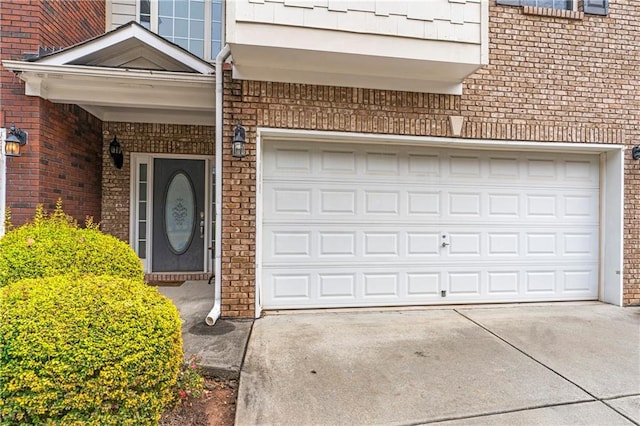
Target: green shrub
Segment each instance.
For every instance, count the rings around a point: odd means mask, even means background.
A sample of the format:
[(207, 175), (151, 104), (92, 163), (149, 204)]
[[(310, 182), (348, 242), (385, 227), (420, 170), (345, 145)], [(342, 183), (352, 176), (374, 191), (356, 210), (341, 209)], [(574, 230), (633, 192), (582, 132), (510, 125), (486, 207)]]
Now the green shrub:
[(172, 303), (155, 289), (140, 281), (108, 276), (89, 276), (81, 277), (60, 276), (16, 282), (0, 289), (0, 424), (58, 424), (133, 425), (156, 424), (162, 412), (173, 401), (177, 378), (182, 362), (181, 324), (177, 310)]
[(0, 240), (0, 287), (27, 278), (47, 277), (63, 274), (68, 274), (78, 276), (87, 274), (100, 275), (110, 275), (134, 279), (143, 279), (143, 271), (141, 262), (133, 250), (125, 243), (112, 236), (104, 234), (91, 221), (87, 222), (85, 228), (80, 228), (75, 221), (64, 213), (60, 201), (52, 215), (46, 215), (40, 205), (32, 222), (11, 230)]

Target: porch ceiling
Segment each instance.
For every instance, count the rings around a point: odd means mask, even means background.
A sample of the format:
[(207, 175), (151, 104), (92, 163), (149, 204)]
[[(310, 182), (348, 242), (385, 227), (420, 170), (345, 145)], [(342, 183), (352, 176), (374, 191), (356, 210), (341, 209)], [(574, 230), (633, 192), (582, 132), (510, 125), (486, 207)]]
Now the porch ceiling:
[(7, 60), (1, 61), (4, 67), (18, 74), (25, 83), (25, 95), (37, 96), (55, 103), (77, 104), (103, 121), (116, 121), (205, 125), (213, 125), (215, 109), (215, 79), (213, 66), (175, 45), (166, 41), (137, 24), (132, 22), (96, 38), (49, 55), (43, 56), (32, 62)]

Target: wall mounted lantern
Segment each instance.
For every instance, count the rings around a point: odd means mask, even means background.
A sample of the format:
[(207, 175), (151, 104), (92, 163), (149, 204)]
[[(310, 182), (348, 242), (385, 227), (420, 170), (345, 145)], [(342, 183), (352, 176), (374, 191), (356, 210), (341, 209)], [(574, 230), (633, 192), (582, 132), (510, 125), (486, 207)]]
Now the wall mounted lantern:
[(631, 152), (633, 160), (640, 160), (640, 146), (636, 146), (634, 147), (633, 147)]
[(16, 128), (14, 124), (12, 124), (8, 132), (8, 134), (5, 140), (5, 153), (7, 157), (17, 157), (21, 156), (20, 150), (22, 146), (26, 145), (28, 138), (28, 133), (22, 130), (23, 129)]
[(232, 145), (232, 156), (236, 158), (244, 158), (246, 155), (246, 132), (244, 127), (238, 122), (234, 130), (234, 135)]
[(113, 160), (114, 164), (117, 169), (122, 169), (124, 161), (123, 152), (121, 146), (117, 140), (115, 135), (109, 147), (109, 153)]

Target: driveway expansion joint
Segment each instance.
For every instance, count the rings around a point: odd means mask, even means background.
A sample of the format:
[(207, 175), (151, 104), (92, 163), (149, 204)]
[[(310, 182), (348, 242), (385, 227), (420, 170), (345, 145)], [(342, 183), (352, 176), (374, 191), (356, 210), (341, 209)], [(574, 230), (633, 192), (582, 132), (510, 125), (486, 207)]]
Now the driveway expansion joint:
[(455, 308), (453, 311), (482, 329), (493, 336), (497, 338), (506, 344), (527, 357), (558, 376), (568, 382), (575, 386), (587, 394), (595, 400), (602, 400), (590, 392), (581, 386), (544, 363), (540, 361), (533, 356), (521, 349), (498, 334), (494, 332), (482, 324), (474, 320), (462, 313)]
[[(628, 416), (623, 412), (622, 412), (607, 402), (609, 400), (600, 400), (601, 403), (626, 419), (634, 424), (638, 426), (640, 426), (640, 423), (639, 423), (632, 418)], [(615, 399), (622, 398), (620, 397), (616, 397), (618, 398), (613, 398)]]
[(580, 400), (568, 402), (552, 404), (544, 404), (507, 410), (500, 410), (496, 411), (470, 415), (449, 417), (430, 420), (406, 424), (405, 426), (418, 426), (427, 424), (431, 424), (450, 421), (477, 419), (497, 415), (514, 413), (523, 412), (545, 408), (575, 405), (585, 403), (598, 402), (592, 399), (587, 399), (583, 400)]
[[(639, 423), (606, 402), (608, 400), (622, 398), (625, 396), (621, 396), (610, 398), (601, 398), (594, 395), (583, 387), (578, 384), (544, 363), (540, 361), (533, 356), (518, 347), (495, 332), (456, 309), (452, 309), (456, 313), (506, 344), (527, 357), (576, 387), (594, 399), (591, 401), (598, 401), (607, 407), (634, 424), (640, 426), (640, 423)], [(573, 404), (574, 403), (564, 403), (562, 404), (549, 405), (548, 407)], [(520, 411), (526, 411), (524, 410), (515, 410), (515, 412)], [(634, 396), (638, 394), (627, 395), (630, 396)], [(449, 420), (458, 420), (456, 419), (446, 419)], [(481, 416), (472, 416), (476, 418)], [(544, 407), (536, 407), (540, 409)]]

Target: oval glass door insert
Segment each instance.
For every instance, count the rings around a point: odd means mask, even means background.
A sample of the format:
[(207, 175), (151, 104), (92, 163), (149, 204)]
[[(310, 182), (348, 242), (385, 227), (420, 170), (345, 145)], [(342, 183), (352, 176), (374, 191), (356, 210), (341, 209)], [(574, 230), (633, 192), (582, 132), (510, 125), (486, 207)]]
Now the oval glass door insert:
[(193, 236), (195, 228), (195, 212), (196, 208), (194, 190), (189, 177), (182, 171), (175, 174), (168, 184), (166, 195), (165, 208), (165, 217), (164, 224), (165, 232), (171, 248), (177, 254), (183, 254), (188, 248)]

